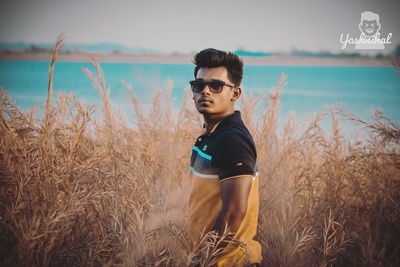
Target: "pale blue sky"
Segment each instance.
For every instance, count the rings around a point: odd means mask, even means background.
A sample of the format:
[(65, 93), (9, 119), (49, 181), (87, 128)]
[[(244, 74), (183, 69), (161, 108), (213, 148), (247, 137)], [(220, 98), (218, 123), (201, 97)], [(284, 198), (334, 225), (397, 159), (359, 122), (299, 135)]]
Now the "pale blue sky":
[[(342, 33), (357, 37), (361, 34), (358, 28), (361, 11), (372, 11), (380, 15), (381, 29), (381, 36), (385, 36), (391, 31), (393, 35), (391, 45), (385, 49), (384, 53), (392, 51), (396, 44), (400, 44), (400, 0), (365, 0), (351, 1), (339, 0), (335, 1), (323, 0), (293, 1), (284, 0), (274, 1), (258, 1), (254, 0), (242, 1), (233, 0), (227, 1), (155, 0), (139, 1), (73, 0), (64, 1), (58, 0), (0, 0), (0, 42), (28, 42), (37, 43), (54, 42), (58, 33), (64, 32), (69, 43), (95, 43), (100, 42), (117, 43), (132, 47), (148, 48), (168, 52), (193, 52), (208, 47), (230, 50), (241, 48), (256, 51), (289, 51), (293, 48), (316, 51), (325, 50), (341, 52), (339, 38)], [(353, 52), (347, 48), (344, 52)]]

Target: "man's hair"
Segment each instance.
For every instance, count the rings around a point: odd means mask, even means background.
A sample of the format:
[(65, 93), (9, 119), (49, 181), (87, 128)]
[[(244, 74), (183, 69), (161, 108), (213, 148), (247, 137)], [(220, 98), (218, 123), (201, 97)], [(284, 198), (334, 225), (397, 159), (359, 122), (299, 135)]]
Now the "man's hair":
[(379, 15), (375, 13), (369, 11), (365, 11), (361, 13), (361, 23), (364, 20), (373, 21), (371, 20), (376, 20), (378, 25), (379, 23)]
[(219, 50), (212, 48), (208, 48), (201, 51), (194, 56), (194, 62), (193, 62), (196, 66), (194, 72), (195, 79), (200, 68), (226, 67), (228, 74), (228, 79), (236, 86), (240, 85), (243, 75), (243, 63), (241, 59), (236, 55), (232, 53)]

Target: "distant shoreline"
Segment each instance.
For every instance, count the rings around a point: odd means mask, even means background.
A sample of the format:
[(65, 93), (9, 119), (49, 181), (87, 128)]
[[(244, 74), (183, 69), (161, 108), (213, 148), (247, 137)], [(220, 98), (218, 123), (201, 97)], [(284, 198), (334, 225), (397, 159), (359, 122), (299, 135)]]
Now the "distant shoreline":
[[(277, 66), (281, 65), (290, 66), (392, 66), (390, 60), (386, 58), (379, 59), (375, 58), (359, 57), (350, 58), (328, 57), (317, 57), (309, 56), (305, 57), (288, 55), (273, 55), (265, 57), (241, 57), (246, 65), (254, 65)], [(189, 54), (172, 54), (168, 55), (162, 54), (138, 54), (116, 53), (72, 52), (74, 53), (61, 53), (58, 57), (58, 61), (73, 62), (91, 62), (95, 56), (103, 63), (148, 63), (171, 64), (192, 64), (193, 55)], [(51, 57), (51, 52), (47, 51), (33, 52), (16, 52), (0, 51), (0, 61), (50, 61)]]

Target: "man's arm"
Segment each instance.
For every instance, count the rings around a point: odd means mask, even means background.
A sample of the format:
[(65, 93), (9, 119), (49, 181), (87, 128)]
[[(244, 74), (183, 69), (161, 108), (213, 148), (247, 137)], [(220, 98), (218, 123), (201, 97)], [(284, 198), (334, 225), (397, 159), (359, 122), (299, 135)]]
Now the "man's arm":
[(221, 181), (221, 193), (222, 207), (218, 214), (212, 230), (217, 231), (219, 235), (223, 235), (226, 225), (229, 230), (229, 232), (234, 233), (238, 230), (245, 216), (247, 209), (247, 205), (250, 191), (252, 183), (252, 175), (240, 175), (233, 178), (228, 178)]

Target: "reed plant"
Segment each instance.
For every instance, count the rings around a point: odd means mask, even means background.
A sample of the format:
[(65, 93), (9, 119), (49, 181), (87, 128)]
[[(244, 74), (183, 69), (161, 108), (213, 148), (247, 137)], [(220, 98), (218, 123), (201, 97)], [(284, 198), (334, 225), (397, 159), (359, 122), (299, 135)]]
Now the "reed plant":
[[(199, 244), (190, 244), (187, 234), (187, 200), (190, 189), (188, 165), (192, 146), (201, 129), (202, 119), (195, 109), (188, 89), (176, 115), (171, 101), (172, 83), (155, 93), (149, 108), (144, 107), (130, 84), (121, 82), (132, 102), (132, 126), (124, 118), (115, 114), (104, 72), (98, 59), (93, 61), (94, 71), (83, 69), (103, 101), (95, 106), (87, 105), (72, 95), (60, 93), (54, 98), (52, 83), (57, 56), (65, 38), (61, 34), (56, 41), (49, 70), (48, 96), (43, 116), (38, 116), (35, 106), (28, 112), (22, 112), (11, 100), (6, 90), (0, 92), (0, 266), (191, 266), (193, 255), (198, 255), (199, 266), (211, 266), (215, 261), (219, 239), (208, 232)], [(399, 151), (400, 127), (378, 110), (370, 121), (363, 120), (345, 110), (337, 108), (316, 115), (306, 124), (290, 115), (281, 131), (278, 125), (281, 95), (288, 79), (282, 75), (277, 85), (265, 96), (244, 95), (240, 104), (242, 115), (256, 142), (260, 175), (260, 213), (257, 238), (262, 245), (263, 266), (400, 266), (400, 156)], [(366, 138), (361, 140), (346, 138), (340, 125), (342, 120), (349, 120), (358, 125)], [(321, 120), (331, 120), (332, 129), (329, 133), (321, 127)], [(95, 109), (101, 110), (102, 116), (94, 116)]]

